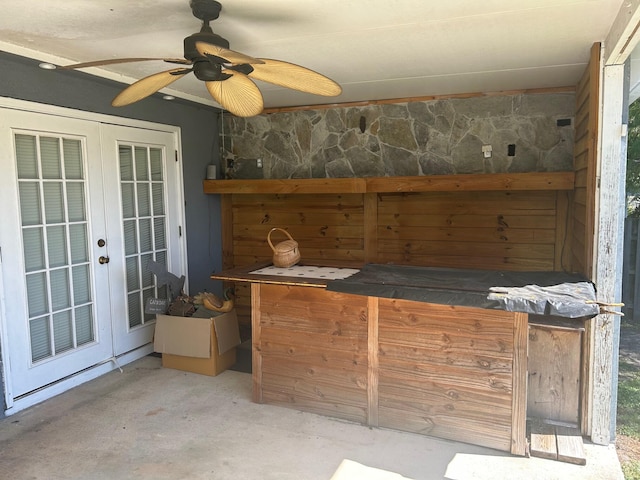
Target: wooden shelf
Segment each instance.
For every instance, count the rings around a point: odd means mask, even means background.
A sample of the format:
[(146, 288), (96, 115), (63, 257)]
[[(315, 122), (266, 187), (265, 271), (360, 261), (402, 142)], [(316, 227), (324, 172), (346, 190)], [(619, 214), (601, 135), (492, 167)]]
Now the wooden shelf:
[(574, 172), (546, 172), (540, 173), (440, 175), (434, 176), (384, 177), (305, 179), (244, 179), (222, 180), (204, 180), (203, 185), (204, 193), (209, 194), (298, 194), (373, 193), (451, 191), (499, 191), (574, 190)]

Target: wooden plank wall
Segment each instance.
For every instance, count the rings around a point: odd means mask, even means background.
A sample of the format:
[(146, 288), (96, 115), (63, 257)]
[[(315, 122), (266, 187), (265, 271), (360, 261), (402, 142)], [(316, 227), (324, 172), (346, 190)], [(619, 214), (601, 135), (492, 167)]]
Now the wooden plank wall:
[[(591, 50), (590, 61), (577, 87), (576, 96), (576, 113), (574, 131), (574, 162), (575, 180), (572, 209), (571, 236), (568, 245), (571, 252), (571, 270), (582, 273), (588, 278), (593, 278), (594, 274), (595, 220), (596, 204), (599, 115), (600, 79), (600, 58), (601, 44), (595, 43)], [(596, 334), (593, 320), (586, 323), (586, 329), (583, 341), (583, 357), (581, 377), (581, 409), (582, 415), (581, 430), (584, 435), (592, 435), (593, 405), (591, 401), (593, 389), (593, 346), (594, 338)]]
[(515, 325), (512, 313), (431, 304), (427, 310), (422, 303), (401, 300), (379, 299), (379, 377), (378, 394), (380, 426), (456, 440), (463, 439), (471, 443), (507, 451), (511, 449), (512, 438), (513, 350)]
[(259, 288), (260, 299), (259, 352), (261, 364), (261, 401), (363, 423), (368, 423), (368, 346), (367, 297), (328, 292), (322, 288), (262, 284)]
[(531, 324), (529, 328), (528, 380), (528, 391), (527, 412), (528, 416), (579, 426), (581, 416), (580, 391), (581, 385), (582, 339), (583, 329), (575, 328), (563, 328), (545, 325)]
[(575, 178), (575, 185), (573, 199), (572, 234), (570, 245), (571, 254), (571, 270), (585, 275), (591, 279), (593, 275), (593, 256), (594, 248), (596, 176), (598, 125), (600, 74), (600, 43), (595, 43), (592, 48), (590, 62), (577, 87), (576, 102), (574, 162)]
[(377, 209), (377, 262), (426, 266), (498, 270), (510, 270), (549, 271), (560, 270), (566, 220), (568, 197), (566, 192), (546, 191), (520, 191), (516, 192), (494, 191), (481, 192), (470, 191), (466, 192), (433, 192), (394, 194), (379, 194)]
[[(364, 194), (228, 194), (223, 196), (223, 202), (223, 229), (223, 267), (227, 269), (270, 260), (273, 253), (267, 242), (269, 232), (274, 226), (286, 229), (299, 244), (302, 260), (310, 264), (359, 267), (365, 263), (364, 240)], [(250, 287), (245, 281), (234, 284), (236, 295), (236, 308), (241, 325), (248, 325), (250, 321)], [(281, 232), (274, 232), (271, 239), (274, 244), (287, 239)]]
[[(367, 263), (389, 263), (410, 265), (505, 270), (563, 270), (562, 253), (569, 253), (564, 244), (570, 192), (562, 190), (483, 191), (388, 193), (314, 194), (223, 194), (223, 252), (225, 269), (267, 261), (273, 256), (266, 239), (272, 227), (285, 228), (299, 244), (303, 263), (357, 267)], [(248, 284), (240, 283), (235, 285), (240, 324), (248, 324), (250, 316), (250, 293)], [(280, 231), (271, 235), (274, 244), (287, 239)]]

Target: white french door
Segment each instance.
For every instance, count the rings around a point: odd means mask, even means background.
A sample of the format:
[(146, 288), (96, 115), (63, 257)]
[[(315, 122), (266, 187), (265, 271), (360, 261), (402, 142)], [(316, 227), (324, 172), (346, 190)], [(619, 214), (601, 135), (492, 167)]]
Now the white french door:
[(182, 259), (185, 253), (181, 247), (181, 224), (174, 220), (182, 217), (182, 198), (179, 163), (175, 157), (175, 136), (169, 133), (114, 126), (110, 126), (102, 131), (103, 151), (107, 163), (118, 168), (104, 168), (107, 225), (112, 234), (109, 243), (111, 250), (118, 254), (110, 256), (109, 267), (111, 274), (111, 300), (114, 336), (114, 353), (119, 355), (152, 341), (156, 315), (143, 313), (147, 298), (167, 298), (166, 286), (157, 286), (153, 273), (147, 268), (148, 262), (153, 261), (166, 266), (169, 271), (178, 274), (183, 273)]
[(95, 121), (20, 110), (0, 110), (0, 209), (0, 249), (3, 283), (4, 312), (2, 328), (7, 403), (150, 343), (153, 333), (153, 318), (143, 313), (144, 300), (150, 296), (163, 296), (163, 289), (156, 286), (154, 276), (145, 268), (149, 258), (158, 261), (175, 273), (185, 273), (184, 252), (179, 234), (182, 216), (181, 177), (175, 152), (178, 148), (176, 133), (110, 125)]

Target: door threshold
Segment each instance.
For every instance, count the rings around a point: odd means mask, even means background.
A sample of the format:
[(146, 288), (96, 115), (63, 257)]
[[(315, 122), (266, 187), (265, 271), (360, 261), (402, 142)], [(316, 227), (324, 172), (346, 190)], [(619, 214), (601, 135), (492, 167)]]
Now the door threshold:
[(113, 357), (105, 360), (93, 366), (53, 383), (23, 395), (14, 399), (10, 406), (3, 412), (6, 417), (42, 402), (82, 384), (99, 377), (114, 370), (118, 370), (123, 371), (120, 367), (139, 359), (153, 352), (153, 344), (150, 343), (139, 348), (126, 353), (118, 357)]

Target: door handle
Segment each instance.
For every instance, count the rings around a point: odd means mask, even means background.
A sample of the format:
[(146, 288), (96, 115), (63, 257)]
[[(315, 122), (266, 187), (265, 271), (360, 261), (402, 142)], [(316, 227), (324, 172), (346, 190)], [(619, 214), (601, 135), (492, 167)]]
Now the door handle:
[(108, 256), (100, 256), (99, 259), (98, 258), (100, 264), (105, 264), (109, 263), (110, 260)]

